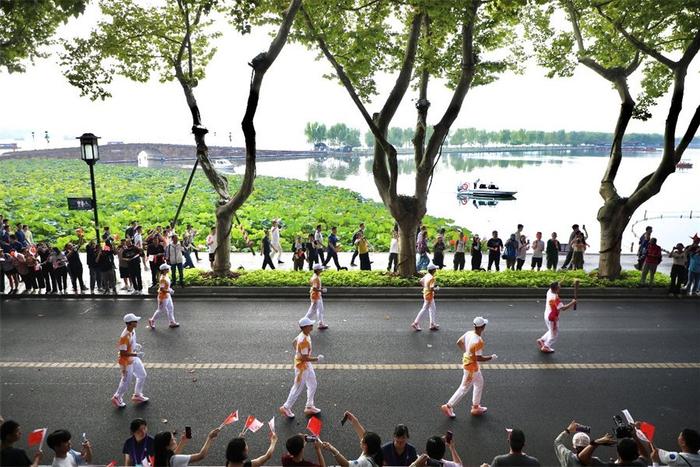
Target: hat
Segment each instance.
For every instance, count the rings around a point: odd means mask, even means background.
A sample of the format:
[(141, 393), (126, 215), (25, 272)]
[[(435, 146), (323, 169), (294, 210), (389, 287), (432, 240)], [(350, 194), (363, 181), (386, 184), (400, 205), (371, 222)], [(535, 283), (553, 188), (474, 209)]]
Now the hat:
[(481, 327), (487, 324), (488, 324), (488, 320), (482, 317), (479, 316), (474, 318), (473, 323), (475, 327)]
[(313, 266), (313, 270), (315, 271), (322, 270), (324, 269), (323, 265), (322, 265), (319, 263), (315, 263)]
[(679, 465), (675, 463), (678, 461), (680, 457), (678, 452), (671, 451), (667, 451), (660, 449), (658, 449), (659, 458), (662, 464), (673, 465)]
[(437, 268), (437, 266), (431, 262), (430, 262), (427, 267), (427, 270), (436, 270)]
[(158, 268), (162, 271), (169, 270), (171, 269), (169, 265), (167, 264), (163, 264)]
[(574, 447), (585, 447), (589, 445), (590, 443), (590, 438), (588, 434), (581, 432), (577, 432), (573, 437), (572, 442)]
[(299, 326), (301, 327), (310, 326), (314, 325), (315, 321), (310, 319), (306, 317), (304, 317), (299, 320)]
[(141, 318), (132, 313), (129, 313), (125, 315), (124, 314), (123, 321), (126, 323), (134, 322), (138, 322)]

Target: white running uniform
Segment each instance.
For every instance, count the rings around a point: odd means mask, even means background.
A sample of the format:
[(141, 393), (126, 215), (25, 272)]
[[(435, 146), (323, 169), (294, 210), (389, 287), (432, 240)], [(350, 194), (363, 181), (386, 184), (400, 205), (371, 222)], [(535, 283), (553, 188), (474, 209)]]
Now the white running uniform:
[(283, 406), (290, 410), (306, 386), (307, 393), (306, 407), (314, 407), (314, 397), (317, 386), (316, 376), (311, 362), (301, 360), (302, 355), (310, 357), (312, 350), (311, 340), (309, 336), (301, 332), (294, 341), (295, 354), (294, 365), (294, 383), (290, 391), (287, 399)]
[(311, 303), (305, 317), (311, 319), (316, 319), (318, 316), (318, 325), (325, 325), (324, 314), (324, 306), (322, 296), (322, 285), (320, 277), (318, 274), (314, 273), (310, 280), (310, 297)]
[(428, 273), (419, 281), (423, 287), (423, 291), (422, 291), (424, 300), (423, 305), (413, 323), (419, 324), (420, 320), (424, 317), (427, 311), (429, 316), (430, 326), (436, 325), (436, 307), (434, 297), (435, 277), (429, 273)]
[(463, 355), (463, 378), (461, 384), (447, 403), (449, 406), (454, 407), (467, 393), (473, 385), (472, 404), (474, 406), (480, 405), (484, 382), (477, 358), (477, 356), (481, 356), (484, 345), (483, 339), (474, 331), (469, 331), (463, 335), (463, 340), (465, 347), (465, 351)]
[[(136, 381), (134, 394), (142, 395), (147, 374), (140, 357), (123, 357), (118, 353), (118, 361), (121, 371), (121, 378), (117, 389), (114, 395), (121, 400), (126, 392), (127, 392), (131, 382), (132, 376), (136, 376)], [(118, 345), (118, 351), (122, 350), (132, 354), (137, 344), (134, 330), (130, 332), (125, 328), (121, 334)]]
[(151, 319), (154, 322), (161, 312), (165, 312), (170, 324), (175, 323), (174, 311), (174, 307), (171, 295), (172, 291), (171, 286), (170, 279), (167, 274), (161, 274), (159, 281), (159, 287), (157, 297), (157, 307)]
[(546, 304), (544, 312), (544, 320), (548, 330), (539, 338), (544, 342), (544, 346), (549, 347), (551, 350), (558, 339), (559, 329), (558, 323), (560, 310), (563, 306), (558, 295), (550, 290), (548, 290), (546, 297)]

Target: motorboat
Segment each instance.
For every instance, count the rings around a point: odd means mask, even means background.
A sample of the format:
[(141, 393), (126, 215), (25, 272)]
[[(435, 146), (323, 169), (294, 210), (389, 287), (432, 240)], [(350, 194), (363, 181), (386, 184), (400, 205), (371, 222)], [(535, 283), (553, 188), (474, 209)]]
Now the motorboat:
[(510, 191), (502, 190), (497, 186), (491, 182), (487, 184), (485, 183), (481, 183), (478, 178), (471, 186), (467, 181), (457, 187), (457, 192), (458, 196), (467, 196), (473, 199), (477, 198), (484, 199), (507, 199), (512, 198), (518, 191)]
[(676, 164), (676, 168), (681, 169), (689, 169), (693, 168), (693, 164), (691, 162), (687, 161), (680, 161)]
[(212, 162), (213, 167), (217, 169), (229, 169), (233, 167), (233, 164), (227, 159), (213, 159)]

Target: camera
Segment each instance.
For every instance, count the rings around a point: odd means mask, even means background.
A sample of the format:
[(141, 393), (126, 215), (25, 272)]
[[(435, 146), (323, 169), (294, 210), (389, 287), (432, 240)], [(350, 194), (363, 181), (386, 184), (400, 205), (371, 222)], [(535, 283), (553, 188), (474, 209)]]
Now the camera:
[(618, 439), (625, 438), (633, 438), (635, 431), (635, 427), (631, 424), (627, 422), (619, 415), (614, 415), (613, 420), (615, 425), (614, 428), (615, 437)]
[(304, 438), (306, 442), (315, 442), (317, 441), (317, 437), (308, 435), (305, 435)]
[(435, 467), (442, 467), (443, 465), (443, 463), (441, 461), (430, 458), (426, 461), (426, 466)]

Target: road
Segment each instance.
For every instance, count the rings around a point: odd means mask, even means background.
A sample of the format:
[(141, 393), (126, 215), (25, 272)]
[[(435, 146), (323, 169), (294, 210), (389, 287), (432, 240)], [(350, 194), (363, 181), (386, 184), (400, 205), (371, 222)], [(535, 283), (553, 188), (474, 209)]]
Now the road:
[[(573, 418), (592, 426), (596, 435), (612, 430), (612, 416), (627, 407), (633, 415), (656, 424), (658, 445), (673, 450), (677, 433), (686, 426), (700, 428), (700, 340), (700, 309), (695, 301), (589, 301), (562, 318), (562, 335), (553, 355), (538, 353), (534, 340), (543, 333), (542, 300), (437, 301), (440, 332), (413, 333), (408, 327), (420, 304), (417, 300), (355, 300), (326, 300), (328, 331), (312, 333), (314, 352), (326, 355), (325, 365), (317, 365), (318, 389), (315, 399), (325, 425), (321, 435), (352, 459), (360, 453), (353, 430), (339, 423), (344, 410), (351, 410), (369, 428), (388, 441), (396, 423), (408, 424), (412, 443), (422, 450), (428, 437), (452, 429), (459, 453), (468, 466), (490, 461), (494, 455), (507, 451), (505, 427), (520, 427), (526, 432), (526, 451), (548, 465), (556, 464), (551, 441)], [(162, 324), (155, 332), (145, 329), (145, 320), (154, 310), (154, 301), (38, 299), (0, 302), (0, 373), (1, 379), (0, 414), (18, 420), (27, 432), (36, 427), (67, 428), (77, 437), (84, 431), (93, 442), (96, 462), (121, 461), (121, 445), (128, 436), (128, 422), (137, 416), (148, 419), (150, 433), (192, 426), (194, 437), (186, 452), (198, 451), (208, 430), (217, 425), (233, 410), (238, 410), (242, 420), (222, 433), (204, 464), (221, 465), (227, 441), (243, 428), (243, 419), (250, 414), (265, 422), (275, 415), (280, 441), (272, 463), (279, 464), (286, 437), (304, 429), (303, 396), (295, 407), (296, 421), (282, 420), (277, 413), (291, 386), (291, 341), (298, 332), (296, 323), (308, 306), (306, 300), (175, 300), (175, 313), (183, 327), (172, 331)], [(460, 353), (454, 344), (476, 315), (488, 316), (485, 353), (498, 353), (498, 362), (484, 365), (485, 388), (482, 403), (490, 409), (481, 419), (468, 416), (469, 397), (455, 408), (458, 418), (448, 421), (437, 408), (449, 398), (461, 380)], [(117, 384), (116, 341), (122, 329), (121, 316), (128, 311), (145, 317), (136, 334), (146, 352), (145, 361), (149, 374), (145, 392), (152, 400), (144, 405), (115, 410), (109, 400)], [(252, 456), (261, 454), (267, 444), (265, 430), (247, 436)], [(612, 449), (600, 448), (600, 456), (614, 455)]]

